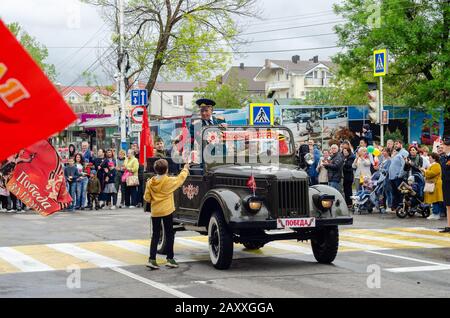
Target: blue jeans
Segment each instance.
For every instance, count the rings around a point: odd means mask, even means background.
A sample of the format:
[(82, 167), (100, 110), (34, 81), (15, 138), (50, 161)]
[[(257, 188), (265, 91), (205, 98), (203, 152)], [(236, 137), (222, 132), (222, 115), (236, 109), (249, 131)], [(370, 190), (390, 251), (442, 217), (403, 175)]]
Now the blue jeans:
[(329, 187), (330, 186), (334, 188), (340, 192), (341, 192), (341, 183), (339, 182), (333, 181), (329, 181), (328, 185), (329, 183)]
[(444, 211), (444, 207), (443, 202), (436, 202), (432, 204), (432, 213), (435, 215), (440, 216)]
[(72, 201), (69, 207), (69, 210), (74, 211), (76, 204), (76, 191), (77, 189), (76, 182), (71, 183), (73, 184), (67, 183), (67, 188), (72, 199)]
[(87, 188), (88, 182), (88, 178), (86, 177), (76, 182), (76, 202), (77, 200), (76, 208), (78, 209), (83, 208), (86, 206)]

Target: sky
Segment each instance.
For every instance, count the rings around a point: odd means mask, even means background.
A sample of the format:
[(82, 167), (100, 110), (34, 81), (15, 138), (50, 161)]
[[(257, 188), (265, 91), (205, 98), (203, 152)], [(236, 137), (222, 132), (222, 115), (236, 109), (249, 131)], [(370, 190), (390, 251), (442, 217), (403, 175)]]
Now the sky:
[[(19, 22), (23, 28), (40, 42), (48, 47), (49, 53), (48, 63), (55, 64), (58, 74), (57, 81), (65, 85), (80, 84), (83, 80), (79, 75), (96, 61), (110, 43), (111, 33), (101, 17), (98, 8), (81, 3), (77, 0), (0, 0), (0, 17), (5, 23)], [(233, 66), (242, 63), (248, 66), (263, 66), (265, 59), (290, 59), (294, 55), (299, 55), (303, 61), (319, 55), (320, 60), (329, 60), (331, 56), (340, 51), (339, 48), (318, 49), (305, 51), (298, 49), (311, 48), (319, 48), (335, 46), (337, 37), (331, 28), (342, 19), (332, 13), (332, 5), (340, 0), (258, 0), (259, 9), (264, 20), (248, 19), (242, 21), (245, 28), (243, 38), (251, 42), (238, 50), (246, 52), (261, 51), (296, 50), (291, 52), (280, 52), (235, 54), (233, 58)], [(114, 81), (105, 73), (100, 65), (95, 72), (103, 85)], [(276, 39), (293, 37), (296, 39), (280, 40)], [(89, 41), (87, 48), (79, 49)], [(285, 28), (292, 28), (287, 30), (274, 31)], [(263, 42), (257, 42), (263, 40), (272, 40)]]

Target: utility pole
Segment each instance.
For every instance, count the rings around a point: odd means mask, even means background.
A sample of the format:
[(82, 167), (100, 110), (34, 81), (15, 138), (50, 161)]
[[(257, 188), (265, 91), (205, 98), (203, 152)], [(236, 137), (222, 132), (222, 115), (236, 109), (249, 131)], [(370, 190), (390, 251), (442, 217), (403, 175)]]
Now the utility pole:
[(380, 132), (380, 143), (384, 148), (384, 125), (382, 121), (384, 108), (383, 93), (383, 76), (381, 76), (379, 77), (380, 83), (380, 94), (379, 101), (380, 103), (379, 110)]
[(124, 26), (124, 0), (118, 0), (119, 18), (119, 32), (120, 36), (119, 45), (119, 58), (121, 62), (120, 65), (119, 88), (120, 102), (120, 127), (121, 145), (121, 149), (127, 150), (126, 120), (126, 94), (125, 79), (126, 65), (124, 43), (125, 45)]

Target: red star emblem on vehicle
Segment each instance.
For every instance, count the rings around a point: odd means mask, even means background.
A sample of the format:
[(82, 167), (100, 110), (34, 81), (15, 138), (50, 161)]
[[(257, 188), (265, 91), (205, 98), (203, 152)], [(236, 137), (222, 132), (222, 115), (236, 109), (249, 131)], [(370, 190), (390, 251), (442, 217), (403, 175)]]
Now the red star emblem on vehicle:
[(183, 194), (186, 195), (189, 200), (192, 200), (197, 194), (198, 196), (199, 190), (199, 186), (194, 186), (191, 184), (190, 184), (186, 186), (183, 186)]

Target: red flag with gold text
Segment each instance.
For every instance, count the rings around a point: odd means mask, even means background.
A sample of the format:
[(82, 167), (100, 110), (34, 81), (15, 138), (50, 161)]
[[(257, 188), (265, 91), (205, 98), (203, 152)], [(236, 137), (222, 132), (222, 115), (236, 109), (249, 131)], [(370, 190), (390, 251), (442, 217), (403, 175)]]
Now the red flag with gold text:
[(76, 116), (50, 81), (0, 19), (0, 150), (0, 161), (37, 141), (46, 139), (55, 133), (63, 129), (76, 120)]
[(7, 162), (2, 165), (2, 173), (7, 182), (7, 189), (28, 207), (44, 216), (50, 215), (65, 208), (71, 203), (72, 199), (67, 191), (64, 173), (64, 167), (58, 154), (51, 144), (46, 141), (40, 141), (30, 146), (21, 150), (16, 154), (9, 157)]

